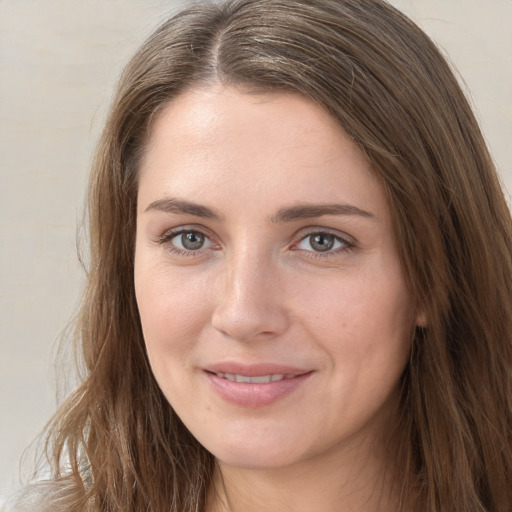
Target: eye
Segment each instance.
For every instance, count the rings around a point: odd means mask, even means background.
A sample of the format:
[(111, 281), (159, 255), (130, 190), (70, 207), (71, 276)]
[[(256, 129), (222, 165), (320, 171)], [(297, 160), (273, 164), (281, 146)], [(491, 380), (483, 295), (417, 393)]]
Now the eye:
[(176, 235), (170, 240), (177, 248), (189, 251), (196, 251), (201, 249), (208, 245), (209, 241), (204, 234), (196, 231), (187, 231)]
[(317, 252), (318, 253), (335, 252), (339, 250), (351, 248), (351, 244), (342, 238), (331, 233), (325, 232), (316, 232), (308, 235), (299, 242), (296, 247), (301, 250)]
[(203, 233), (201, 231), (189, 229), (182, 229), (178, 231), (176, 230), (166, 233), (157, 240), (169, 250), (178, 254), (186, 255), (206, 249), (213, 245), (210, 239)]

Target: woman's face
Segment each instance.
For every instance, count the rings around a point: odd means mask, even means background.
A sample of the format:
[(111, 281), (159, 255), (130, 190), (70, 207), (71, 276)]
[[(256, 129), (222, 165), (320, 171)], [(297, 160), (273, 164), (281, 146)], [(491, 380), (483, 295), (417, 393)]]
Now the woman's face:
[(274, 468), (343, 453), (365, 439), (371, 441), (381, 430), (397, 403), (399, 379), (408, 358), (409, 342), (415, 320), (410, 296), (404, 282), (392, 232), (390, 214), (385, 195), (367, 160), (336, 122), (319, 107), (298, 96), (286, 93), (250, 94), (219, 87), (191, 90), (174, 99), (156, 120), (140, 170), (135, 263), (135, 287), (146, 345), (153, 372), (166, 398), (195, 437), (224, 464), (247, 468)]

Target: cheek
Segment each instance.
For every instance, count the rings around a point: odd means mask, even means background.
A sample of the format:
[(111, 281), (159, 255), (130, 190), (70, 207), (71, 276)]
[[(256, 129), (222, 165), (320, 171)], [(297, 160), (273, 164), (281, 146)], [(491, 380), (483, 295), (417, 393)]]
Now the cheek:
[(307, 312), (310, 319), (316, 323), (317, 328), (324, 330), (336, 329), (354, 335), (358, 332), (373, 331), (398, 335), (409, 330), (413, 323), (413, 316), (410, 297), (400, 274), (391, 270), (389, 276), (384, 272), (357, 272), (332, 278), (326, 287), (326, 282), (315, 283), (310, 281), (303, 291), (294, 295), (302, 302), (300, 309)]
[(386, 379), (387, 370), (395, 374), (401, 372), (408, 358), (410, 341), (414, 324), (413, 314), (409, 294), (399, 272), (388, 266), (388, 272), (355, 273), (331, 280), (329, 288), (310, 286), (307, 294), (303, 294), (303, 303), (300, 309), (304, 312), (303, 320), (307, 325), (308, 333), (318, 341), (330, 355), (332, 367), (343, 368), (338, 374), (341, 378), (360, 378), (360, 374), (373, 372), (373, 377)]
[(144, 337), (150, 360), (152, 365), (162, 358), (160, 356), (186, 353), (193, 345), (192, 341), (198, 338), (198, 334), (209, 320), (209, 298), (205, 292), (207, 288), (202, 277), (170, 272), (165, 267), (151, 266), (145, 266), (141, 264), (135, 266), (135, 290)]

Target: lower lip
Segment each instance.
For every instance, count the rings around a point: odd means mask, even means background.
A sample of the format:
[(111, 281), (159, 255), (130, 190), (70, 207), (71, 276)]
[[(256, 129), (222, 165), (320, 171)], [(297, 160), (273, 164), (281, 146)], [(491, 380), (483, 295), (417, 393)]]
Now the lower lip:
[(262, 407), (270, 405), (290, 394), (298, 388), (311, 376), (311, 372), (278, 381), (266, 383), (240, 383), (222, 378), (213, 373), (205, 372), (208, 378), (210, 383), (217, 394), (226, 401), (232, 404), (243, 407)]

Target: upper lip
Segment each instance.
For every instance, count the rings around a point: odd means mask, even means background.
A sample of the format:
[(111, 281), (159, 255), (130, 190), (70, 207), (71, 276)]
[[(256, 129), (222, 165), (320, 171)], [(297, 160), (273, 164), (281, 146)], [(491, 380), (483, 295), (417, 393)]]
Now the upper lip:
[(204, 367), (204, 370), (210, 372), (215, 373), (241, 375), (249, 377), (253, 377), (269, 375), (279, 375), (292, 376), (306, 374), (312, 371), (294, 366), (272, 363), (246, 364), (235, 362), (220, 362)]

